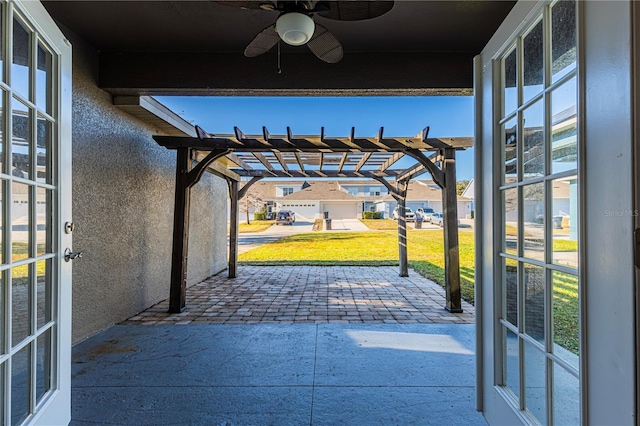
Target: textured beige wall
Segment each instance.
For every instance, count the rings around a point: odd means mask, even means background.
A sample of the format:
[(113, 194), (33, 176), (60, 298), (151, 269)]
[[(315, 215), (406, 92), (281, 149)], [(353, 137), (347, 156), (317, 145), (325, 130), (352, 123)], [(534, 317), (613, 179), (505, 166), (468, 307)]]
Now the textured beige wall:
[[(172, 240), (174, 192), (175, 152), (158, 146), (152, 139), (156, 129), (112, 106), (111, 95), (96, 87), (98, 52), (66, 31), (73, 44), (73, 181), (74, 250), (84, 251), (84, 258), (74, 262), (73, 281), (73, 340), (78, 341), (108, 326), (119, 322), (168, 297)], [(188, 282), (193, 284), (224, 269), (226, 265), (226, 220), (227, 186), (223, 180), (207, 174), (192, 190), (192, 209), (189, 248)]]

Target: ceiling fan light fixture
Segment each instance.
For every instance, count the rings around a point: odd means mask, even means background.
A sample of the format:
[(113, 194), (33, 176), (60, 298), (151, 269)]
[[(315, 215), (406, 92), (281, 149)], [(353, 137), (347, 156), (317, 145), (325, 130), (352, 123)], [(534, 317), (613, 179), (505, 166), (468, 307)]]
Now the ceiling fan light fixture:
[(314, 33), (315, 29), (315, 23), (311, 17), (302, 13), (294, 12), (281, 15), (276, 22), (276, 30), (281, 39), (286, 43), (290, 45), (297, 46), (304, 45), (310, 40)]

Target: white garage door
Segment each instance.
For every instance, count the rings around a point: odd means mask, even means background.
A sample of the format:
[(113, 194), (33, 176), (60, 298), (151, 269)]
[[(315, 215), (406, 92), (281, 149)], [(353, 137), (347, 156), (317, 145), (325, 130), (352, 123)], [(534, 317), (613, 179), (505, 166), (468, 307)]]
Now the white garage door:
[(357, 204), (340, 204), (324, 203), (324, 211), (329, 211), (329, 217), (333, 219), (357, 219)]
[(317, 218), (318, 214), (318, 204), (313, 202), (302, 202), (298, 203), (295, 202), (283, 203), (280, 208), (284, 210), (290, 210), (296, 213), (296, 220), (305, 221), (312, 221)]

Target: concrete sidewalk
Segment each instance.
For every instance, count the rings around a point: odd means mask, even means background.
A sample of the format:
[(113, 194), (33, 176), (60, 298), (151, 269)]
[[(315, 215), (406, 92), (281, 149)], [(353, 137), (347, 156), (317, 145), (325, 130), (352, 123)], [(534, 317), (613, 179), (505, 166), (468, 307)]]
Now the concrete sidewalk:
[(73, 350), (72, 379), (72, 425), (296, 425), (365, 425), (369, 426), (410, 425), (485, 425), (484, 418), (475, 410), (474, 347), (474, 325), (413, 324), (261, 324), (257, 325), (158, 325), (152, 326), (116, 325), (75, 346)]

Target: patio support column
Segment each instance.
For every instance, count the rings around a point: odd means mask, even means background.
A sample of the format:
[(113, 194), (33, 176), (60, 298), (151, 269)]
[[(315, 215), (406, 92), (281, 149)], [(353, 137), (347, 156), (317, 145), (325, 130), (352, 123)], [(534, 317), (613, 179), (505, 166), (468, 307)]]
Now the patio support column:
[(406, 226), (405, 208), (406, 204), (406, 196), (409, 180), (401, 180), (396, 182), (396, 186), (391, 185), (387, 180), (379, 176), (374, 176), (374, 178), (385, 186), (398, 204), (399, 219), (398, 220), (398, 233), (399, 255), (399, 276), (404, 277), (408, 277), (408, 260), (407, 249)]
[(188, 184), (188, 175), (191, 170), (191, 148), (177, 148), (176, 174), (174, 212), (173, 241), (169, 311), (171, 313), (178, 313), (183, 311), (185, 306), (186, 296), (187, 256), (189, 226), (190, 200), (190, 187)]
[(173, 239), (170, 284), (169, 313), (180, 313), (185, 309), (186, 301), (186, 293), (189, 225), (190, 205), (190, 188), (198, 182), (209, 165), (214, 161), (230, 152), (229, 150), (214, 150), (192, 168), (192, 148), (186, 147), (177, 147), (175, 195), (174, 206), (174, 216)]
[(405, 215), (406, 197), (408, 182), (404, 181), (397, 182), (399, 196), (397, 197), (399, 218), (398, 221), (398, 233), (399, 255), (399, 276), (404, 277), (408, 277), (408, 264), (407, 241), (406, 219)]
[(446, 299), (446, 310), (453, 313), (459, 313), (463, 312), (461, 301), (458, 226), (457, 200), (456, 181), (456, 171), (455, 150), (447, 147), (444, 151), (444, 156), (442, 167), (444, 174), (445, 187), (442, 192), (444, 211), (443, 209), (444, 232)]
[(239, 213), (238, 203), (239, 199), (239, 181), (229, 179), (230, 211), (229, 251), (228, 276), (230, 278), (236, 278), (237, 274), (238, 244), (238, 235)]

